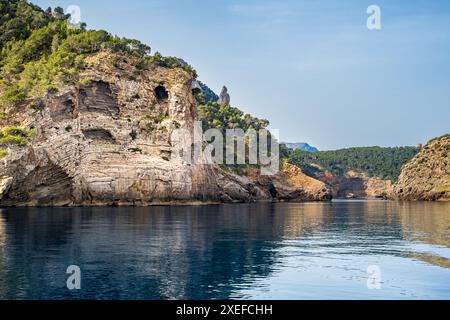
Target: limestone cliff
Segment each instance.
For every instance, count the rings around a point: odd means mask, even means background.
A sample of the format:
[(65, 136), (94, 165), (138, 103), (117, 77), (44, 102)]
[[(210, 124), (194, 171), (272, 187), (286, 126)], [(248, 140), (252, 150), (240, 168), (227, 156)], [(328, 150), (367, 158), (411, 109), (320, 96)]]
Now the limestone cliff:
[[(170, 140), (173, 129), (184, 128), (192, 131), (196, 115), (196, 105), (191, 91), (193, 76), (181, 68), (166, 68), (155, 64), (144, 70), (139, 70), (124, 57), (119, 60), (105, 51), (87, 56), (84, 62), (85, 67), (81, 76), (85, 81), (79, 85), (62, 85), (56, 90), (51, 90), (43, 97), (28, 101), (22, 108), (7, 110), (8, 118), (3, 118), (0, 123), (2, 129), (15, 123), (17, 132), (2, 141), (0, 165), (0, 206), (65, 206), (88, 205), (143, 205), (203, 201), (247, 201), (280, 199), (297, 201), (312, 200), (327, 200), (328, 196), (322, 185), (311, 188), (302, 186), (302, 181), (296, 181), (294, 186), (283, 186), (279, 177), (267, 178), (264, 182), (234, 175), (211, 165), (189, 165), (171, 156), (175, 146), (182, 142)], [(24, 130), (33, 133), (26, 137), (20, 134)], [(29, 142), (16, 144), (26, 138)]]
[(404, 200), (450, 200), (450, 135), (446, 135), (430, 141), (425, 147), (423, 147), (419, 154), (403, 167), (402, 172), (394, 189), (396, 198)]

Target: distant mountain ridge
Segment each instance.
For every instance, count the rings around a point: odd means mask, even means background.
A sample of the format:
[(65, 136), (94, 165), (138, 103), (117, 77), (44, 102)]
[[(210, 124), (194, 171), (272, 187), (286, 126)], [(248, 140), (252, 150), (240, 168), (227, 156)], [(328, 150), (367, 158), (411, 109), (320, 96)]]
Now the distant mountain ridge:
[(313, 153), (319, 151), (318, 149), (312, 146), (311, 146), (307, 143), (285, 143), (286, 147), (287, 147), (291, 149), (304, 151)]

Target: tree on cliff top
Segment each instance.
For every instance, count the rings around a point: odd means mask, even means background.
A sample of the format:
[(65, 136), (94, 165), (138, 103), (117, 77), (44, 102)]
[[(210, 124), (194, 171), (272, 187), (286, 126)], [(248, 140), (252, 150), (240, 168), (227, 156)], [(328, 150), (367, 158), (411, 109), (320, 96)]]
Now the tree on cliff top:
[(264, 129), (269, 126), (269, 121), (264, 119), (260, 119), (245, 113), (238, 108), (216, 102), (209, 102), (206, 104), (199, 106), (199, 118), (203, 123), (203, 129), (207, 130), (212, 128), (221, 130), (232, 129), (242, 129), (246, 131), (251, 128), (257, 130)]

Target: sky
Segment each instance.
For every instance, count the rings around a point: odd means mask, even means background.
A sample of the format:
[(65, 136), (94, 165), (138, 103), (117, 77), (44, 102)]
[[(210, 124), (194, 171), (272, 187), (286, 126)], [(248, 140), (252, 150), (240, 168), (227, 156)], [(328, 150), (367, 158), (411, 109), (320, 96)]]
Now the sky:
[[(393, 146), (416, 145), (450, 132), (450, 1), (446, 0), (243, 0), (95, 0), (32, 0), (43, 8), (59, 6), (67, 8), (71, 5), (79, 6), (82, 20), (92, 29), (104, 29), (118, 36), (138, 39), (165, 55), (177, 56), (189, 62), (197, 71), (200, 79), (217, 93), (224, 84), (228, 87), (233, 105), (255, 116), (270, 120), (272, 129), (280, 129), (280, 140), (287, 142), (307, 142), (323, 150), (328, 150), (356, 146)], [(368, 30), (367, 24), (369, 5), (378, 5), (381, 11), (381, 30)]]

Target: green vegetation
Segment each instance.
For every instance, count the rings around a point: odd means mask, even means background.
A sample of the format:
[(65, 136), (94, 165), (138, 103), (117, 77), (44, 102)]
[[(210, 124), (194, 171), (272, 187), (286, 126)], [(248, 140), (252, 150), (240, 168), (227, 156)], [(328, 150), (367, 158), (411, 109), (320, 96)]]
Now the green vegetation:
[(1, 159), (7, 156), (8, 155), (8, 151), (4, 148), (0, 148), (0, 159)]
[(447, 138), (450, 138), (450, 134), (445, 134), (439, 137), (437, 137), (429, 141), (428, 143), (434, 142), (440, 140)]
[(68, 23), (69, 15), (64, 15), (61, 8), (43, 10), (38, 7), (23, 0), (0, 0), (0, 107), (18, 106), (28, 98), (35, 98), (41, 96), (47, 90), (56, 90), (60, 84), (69, 84), (84, 83), (90, 79), (80, 78), (79, 73), (83, 70), (86, 57), (101, 51), (106, 51), (121, 57), (125, 56), (135, 63), (137, 68), (146, 68), (149, 64), (154, 63), (170, 68), (180, 67), (196, 76), (195, 70), (185, 62), (173, 57), (163, 57), (158, 53), (153, 56), (150, 55), (150, 47), (136, 40), (116, 37), (102, 30), (87, 30), (85, 24), (81, 24), (77, 29)]
[(133, 129), (130, 133), (131, 134), (129, 134), (132, 140), (136, 140), (138, 135), (136, 131), (136, 130)]
[[(224, 138), (224, 148), (223, 153), (225, 157), (227, 151), (226, 146), (226, 137), (225, 130), (230, 129), (241, 129), (245, 132), (250, 129), (258, 130), (265, 129), (269, 126), (269, 121), (264, 119), (257, 118), (245, 113), (236, 107), (215, 102), (211, 102), (199, 106), (198, 120), (202, 121), (204, 131), (211, 129), (217, 129), (221, 131)], [(258, 165), (222, 165), (221, 168), (228, 171), (233, 172), (239, 175), (245, 175), (248, 168), (258, 168)], [(247, 139), (245, 144), (248, 144)], [(235, 161), (236, 159), (236, 153), (235, 155)]]
[(205, 84), (198, 80), (197, 81), (196, 83), (197, 87), (193, 89), (193, 94), (195, 98), (198, 105), (205, 105), (211, 102), (216, 102), (219, 100), (219, 96)]
[(158, 52), (157, 52), (153, 55), (141, 60), (141, 65), (145, 67), (149, 62), (158, 64), (159, 65), (164, 67), (173, 68), (181, 68), (185, 70), (187, 72), (192, 74), (194, 78), (195, 78), (199, 77), (195, 69), (190, 65), (180, 58), (169, 56), (164, 57)]
[(210, 102), (199, 106), (199, 120), (203, 122), (203, 128), (205, 131), (211, 128), (222, 130), (231, 129), (242, 129), (246, 131), (251, 128), (258, 130), (267, 128), (269, 124), (269, 121), (264, 119), (259, 119), (247, 114), (235, 107), (214, 102)]
[(138, 153), (142, 154), (142, 149), (141, 149), (137, 147), (133, 147), (135, 148), (129, 148), (128, 150), (133, 153)]
[(207, 99), (206, 101), (206, 96), (202, 91), (200, 88), (194, 88), (192, 91), (193, 94), (197, 104), (200, 105), (204, 105), (208, 103)]
[(419, 152), (419, 148), (413, 147), (381, 148), (380, 147), (363, 147), (359, 148), (352, 148), (334, 151), (321, 151), (313, 153), (283, 148), (283, 155), (291, 163), (300, 167), (308, 175), (313, 176), (319, 172), (317, 165), (337, 176), (342, 176), (351, 171), (365, 174), (371, 177), (378, 177), (384, 179), (388, 179), (392, 181), (396, 181), (401, 172), (401, 168)]
[(140, 124), (141, 129), (146, 132), (150, 134), (157, 130), (164, 131), (168, 129), (162, 126), (161, 127), (162, 122), (168, 119), (168, 115), (164, 113), (162, 113), (156, 116), (146, 116), (141, 119)]
[(442, 185), (440, 186), (436, 186), (434, 189), (435, 191), (440, 192), (450, 192), (450, 185)]
[(21, 146), (23, 146), (27, 145), (28, 141), (33, 137), (35, 133), (35, 129), (30, 129), (18, 127), (7, 127), (0, 130), (0, 143), (4, 144), (11, 143)]

